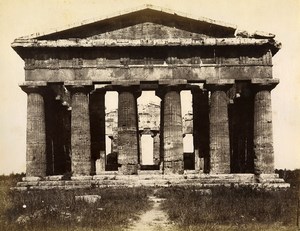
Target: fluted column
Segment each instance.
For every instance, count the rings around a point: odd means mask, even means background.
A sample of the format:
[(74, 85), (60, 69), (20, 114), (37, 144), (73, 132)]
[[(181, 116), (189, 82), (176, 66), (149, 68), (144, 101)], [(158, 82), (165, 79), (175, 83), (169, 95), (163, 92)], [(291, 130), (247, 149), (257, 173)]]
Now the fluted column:
[(274, 173), (274, 155), (273, 142), (272, 119), (271, 94), (271, 90), (280, 82), (276, 79), (270, 79), (266, 80), (262, 79), (253, 79), (252, 81), (254, 92), (254, 170), (255, 174), (270, 174)]
[(160, 136), (158, 131), (154, 131), (156, 132), (152, 132), (153, 144), (153, 161), (154, 165), (159, 165), (161, 160), (160, 159)]
[(92, 86), (80, 85), (72, 85), (67, 87), (71, 92), (72, 109), (71, 114), (71, 154), (72, 152), (71, 161), (71, 167), (73, 176), (89, 176), (92, 170), (91, 153), (91, 143), (90, 126), (89, 103), (89, 93), (92, 89)]
[(207, 81), (206, 88), (211, 91), (210, 104), (209, 120), (210, 128), (209, 126), (210, 150), (210, 174), (226, 174), (230, 173), (230, 143), (229, 136), (228, 113), (228, 98), (226, 92), (229, 88), (234, 82), (233, 80), (215, 80), (213, 81)]
[[(91, 145), (92, 167), (92, 173), (96, 173), (96, 166), (98, 167), (97, 172), (101, 172), (105, 171), (106, 156), (105, 151), (105, 91), (100, 89), (96, 89), (90, 96), (90, 106), (91, 140)], [(97, 165), (96, 163), (97, 160)]]
[(21, 85), (22, 90), (27, 93), (27, 118), (26, 149), (26, 177), (42, 177), (46, 176), (47, 163), (46, 158), (46, 139), (45, 116), (45, 111), (44, 98), (43, 94), (46, 86), (31, 86)]
[(138, 167), (139, 161), (139, 143), (137, 109), (137, 97), (140, 95), (136, 93), (136, 89), (129, 87), (120, 87), (118, 90), (119, 94), (118, 109), (118, 164), (122, 166), (119, 168), (119, 172), (125, 175), (137, 174)]
[(160, 110), (163, 110), (163, 145), (163, 161), (163, 168), (164, 174), (182, 174), (184, 169), (183, 158), (183, 142), (182, 117), (181, 106), (180, 89), (176, 86), (171, 86), (169, 87), (165, 87), (161, 97), (163, 101), (163, 108)]

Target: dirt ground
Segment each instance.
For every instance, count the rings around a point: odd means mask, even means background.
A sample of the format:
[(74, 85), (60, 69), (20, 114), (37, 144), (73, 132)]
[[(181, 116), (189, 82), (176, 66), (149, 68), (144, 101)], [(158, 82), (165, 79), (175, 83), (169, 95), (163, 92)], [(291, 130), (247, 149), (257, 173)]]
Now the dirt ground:
[(171, 231), (172, 229), (172, 225), (168, 218), (168, 215), (160, 208), (161, 202), (165, 199), (159, 198), (153, 195), (149, 196), (149, 200), (152, 202), (152, 206), (149, 210), (145, 212), (140, 215), (138, 220), (134, 221), (126, 230), (127, 231), (139, 231), (143, 230), (152, 231)]

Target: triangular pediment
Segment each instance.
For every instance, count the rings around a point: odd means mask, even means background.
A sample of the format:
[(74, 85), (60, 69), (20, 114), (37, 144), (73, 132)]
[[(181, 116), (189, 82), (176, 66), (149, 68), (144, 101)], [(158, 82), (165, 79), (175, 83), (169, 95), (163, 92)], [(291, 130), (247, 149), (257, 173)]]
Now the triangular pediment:
[(47, 32), (34, 34), (18, 38), (12, 43), (12, 47), (22, 56), (27, 53), (21, 53), (22, 48), (39, 47), (58, 47), (81, 47), (144, 46), (178, 46), (223, 46), (228, 45), (233, 46), (237, 45), (239, 46), (243, 45), (247, 46), (268, 44), (274, 55), (280, 48), (280, 44), (274, 40), (275, 35), (267, 33), (261, 32), (248, 33), (247, 31), (241, 30), (235, 26), (205, 18), (197, 18), (181, 13), (148, 5), (136, 9), (119, 13), (101, 18), (89, 20), (80, 23), (67, 26), (60, 29), (51, 30)]
[[(120, 39), (124, 38), (135, 39), (150, 37), (159, 38), (169, 38), (174, 36), (186, 38), (208, 37), (223, 38), (231, 38), (235, 36), (236, 27), (235, 26), (219, 22), (204, 18), (194, 18), (184, 14), (148, 5), (141, 8), (121, 13), (108, 17), (86, 21), (78, 24), (68, 26), (64, 28), (43, 33), (39, 33), (22, 38), (25, 39), (52, 40), (75, 38), (116, 38)], [(138, 38), (132, 38), (135, 34)], [(129, 35), (131, 32), (131, 38)]]
[(88, 37), (88, 39), (129, 39), (127, 40), (134, 39), (142, 39), (146, 40), (157, 39), (164, 39), (181, 38), (188, 39), (186, 38), (198, 39), (212, 37), (200, 32), (198, 33), (193, 32), (183, 29), (178, 29), (178, 28), (150, 22), (145, 22), (123, 28), (118, 29), (98, 34)]

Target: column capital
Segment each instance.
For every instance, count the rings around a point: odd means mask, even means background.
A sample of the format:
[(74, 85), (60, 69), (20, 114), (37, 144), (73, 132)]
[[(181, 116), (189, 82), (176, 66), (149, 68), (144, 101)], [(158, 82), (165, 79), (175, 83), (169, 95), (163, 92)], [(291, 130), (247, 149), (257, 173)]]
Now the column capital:
[(47, 87), (47, 82), (43, 81), (28, 81), (26, 82), (20, 83), (19, 86), (22, 90), (28, 94), (31, 93), (35, 93), (44, 94)]
[(274, 88), (275, 88), (278, 83), (279, 83), (279, 79), (261, 79), (255, 78), (251, 80), (251, 82), (252, 86), (255, 91), (266, 90), (270, 91)]
[(204, 85), (204, 87), (208, 90), (212, 91), (221, 90), (225, 91), (229, 89), (235, 82), (235, 80), (233, 79), (208, 79)]
[(92, 81), (66, 81), (64, 84), (67, 89), (72, 93), (78, 92), (82, 92), (86, 94), (90, 93), (94, 88)]
[(202, 94), (208, 91), (206, 90), (208, 89), (205, 89), (202, 87), (196, 85), (192, 85), (194, 86), (191, 86), (190, 91), (191, 89), (191, 94), (200, 94), (198, 93)]
[(162, 99), (165, 94), (166, 93), (171, 91), (175, 91), (180, 93), (185, 87), (185, 85), (179, 84), (167, 84), (169, 85), (164, 85), (158, 86), (160, 87), (156, 90), (155, 94), (157, 94), (155, 95)]
[(133, 95), (137, 98), (141, 96), (142, 91), (141, 91), (139, 86), (137, 85), (117, 85), (113, 87), (115, 88), (114, 89), (119, 93), (124, 92), (129, 92), (133, 93)]
[(97, 95), (95, 94), (99, 95), (97, 94), (101, 95), (105, 95), (106, 93), (106, 89), (102, 88), (96, 88), (90, 92), (92, 93), (90, 94), (94, 94)]

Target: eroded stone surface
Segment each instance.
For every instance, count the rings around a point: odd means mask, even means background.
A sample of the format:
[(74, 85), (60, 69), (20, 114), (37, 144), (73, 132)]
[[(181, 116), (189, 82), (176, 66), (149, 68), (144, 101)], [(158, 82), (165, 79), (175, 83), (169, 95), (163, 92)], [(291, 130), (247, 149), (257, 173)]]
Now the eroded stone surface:
[(271, 96), (270, 90), (263, 88), (257, 91), (254, 98), (254, 153), (255, 157), (254, 160), (255, 172), (258, 174), (265, 173), (263, 174), (268, 174), (274, 173), (274, 153), (273, 144), (272, 121)]
[(230, 147), (229, 138), (228, 115), (228, 106), (227, 108), (228, 101), (224, 86), (218, 86), (217, 84), (216, 89), (213, 89), (211, 93), (210, 112), (209, 116), (210, 120), (210, 172), (214, 174), (219, 174), (230, 173)]
[(74, 176), (85, 176), (90, 175), (92, 170), (91, 155), (91, 143), (90, 126), (89, 107), (89, 103), (88, 94), (91, 89), (84, 87), (71, 87), (70, 89), (72, 93), (72, 103), (71, 126), (71, 132), (72, 164), (72, 171)]
[(118, 104), (119, 108), (118, 115), (118, 163), (122, 166), (118, 168), (122, 174), (136, 174), (138, 169), (138, 157), (139, 153), (138, 140), (138, 133), (137, 125), (138, 127), (137, 114), (137, 105), (136, 98), (133, 92), (129, 91), (129, 89), (119, 92), (119, 100)]

